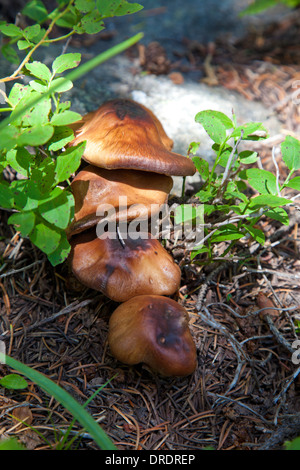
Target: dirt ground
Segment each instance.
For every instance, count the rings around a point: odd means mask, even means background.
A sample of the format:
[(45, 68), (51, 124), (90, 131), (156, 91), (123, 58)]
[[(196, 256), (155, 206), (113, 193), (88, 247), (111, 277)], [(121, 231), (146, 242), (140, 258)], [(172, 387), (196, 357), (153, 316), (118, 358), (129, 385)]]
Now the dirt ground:
[[(8, 354), (43, 373), (63, 387), (82, 404), (102, 385), (103, 389), (89, 404), (87, 408), (120, 450), (192, 450), (210, 448), (219, 450), (240, 449), (244, 450), (281, 449), (285, 441), (300, 435), (299, 365), (293, 363), (293, 341), (299, 337), (300, 303), (299, 206), (289, 208), (290, 223), (288, 227), (264, 218), (260, 224), (266, 236), (266, 246), (238, 243), (223, 262), (216, 250), (214, 263), (206, 264), (204, 254), (191, 261), (184, 246), (175, 246), (170, 239), (166, 246), (182, 270), (181, 288), (173, 298), (186, 307), (190, 317), (190, 329), (197, 347), (198, 366), (194, 374), (185, 378), (163, 378), (154, 374), (144, 365), (129, 367), (113, 359), (107, 344), (108, 320), (117, 305), (99, 293), (83, 287), (70, 274), (67, 263), (53, 268), (42, 253), (7, 224), (8, 213), (0, 212), (0, 339), (4, 340)], [(290, 99), (294, 83), (300, 76), (299, 37), (298, 18), (291, 23), (278, 25), (258, 36), (245, 38), (241, 43), (205, 45), (186, 43), (186, 58), (191, 67), (201, 67), (208, 84), (213, 86), (217, 83), (240, 92), (249, 99), (261, 100), (281, 116), (284, 131), (299, 137), (300, 117), (299, 107)], [(31, 382), (27, 389), (19, 391), (0, 390), (0, 437), (15, 436), (30, 449), (54, 449), (73, 418), (63, 407)], [(78, 436), (71, 447), (84, 450), (97, 448), (90, 436), (81, 431), (80, 424), (74, 423), (70, 436)], [(31, 428), (17, 425), (11, 417), (12, 410), (21, 407), (30, 411)], [(257, 144), (264, 168), (273, 171), (271, 155), (272, 146)], [(9, 372), (7, 366), (0, 364), (0, 377)]]

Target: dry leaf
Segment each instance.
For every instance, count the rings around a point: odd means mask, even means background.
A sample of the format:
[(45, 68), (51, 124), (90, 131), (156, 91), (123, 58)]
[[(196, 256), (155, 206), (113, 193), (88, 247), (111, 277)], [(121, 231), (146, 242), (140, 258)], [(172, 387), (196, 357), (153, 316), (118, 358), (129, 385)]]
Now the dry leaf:
[(260, 316), (263, 318), (265, 315), (274, 316), (278, 316), (280, 311), (275, 309), (275, 305), (273, 303), (271, 299), (270, 299), (264, 294), (260, 292), (257, 297), (257, 301), (256, 302), (260, 310), (261, 309), (265, 309), (260, 312)]
[(20, 423), (20, 427), (21, 426), (21, 422), (23, 422), (29, 425), (32, 423), (33, 417), (31, 411), (28, 406), (21, 406), (15, 408), (12, 413), (13, 417), (13, 421), (16, 423)]

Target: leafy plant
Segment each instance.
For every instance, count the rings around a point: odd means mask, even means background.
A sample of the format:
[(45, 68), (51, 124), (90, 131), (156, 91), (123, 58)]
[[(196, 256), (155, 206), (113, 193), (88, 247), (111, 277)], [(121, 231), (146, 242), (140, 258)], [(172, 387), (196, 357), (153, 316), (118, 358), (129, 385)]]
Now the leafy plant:
[[(116, 450), (116, 447), (99, 425), (85, 409), (86, 405), (82, 406), (67, 392), (61, 387), (51, 380), (36, 370), (31, 368), (11, 357), (0, 352), (0, 362), (4, 363), (13, 369), (26, 376), (30, 380), (37, 384), (38, 386), (64, 406), (91, 436), (99, 447), (104, 450)], [(95, 397), (95, 393), (88, 401), (86, 404)], [(63, 442), (65, 444), (65, 438)]]
[[(125, 0), (57, 0), (57, 7), (49, 13), (42, 0), (31, 0), (25, 6), (22, 13), (36, 23), (23, 29), (14, 24), (0, 24), (0, 32), (7, 38), (2, 48), (2, 53), (9, 61), (19, 64), (13, 74), (0, 80), (2, 84), (17, 80), (21, 74), (29, 77), (29, 84), (15, 82), (8, 94), (0, 87), (0, 94), (7, 105), (0, 112), (10, 113), (0, 124), (0, 196), (0, 208), (13, 212), (7, 223), (13, 224), (23, 237), (27, 237), (41, 250), (45, 253), (53, 266), (65, 260), (70, 250), (65, 230), (74, 215), (74, 200), (69, 188), (69, 178), (79, 167), (85, 144), (67, 148), (74, 135), (69, 125), (81, 119), (81, 115), (71, 110), (71, 101), (63, 101), (63, 93), (71, 89), (74, 81), (98, 65), (131, 46), (141, 38), (139, 34), (101, 54), (80, 67), (81, 53), (65, 53), (55, 58), (51, 67), (33, 59), (34, 52), (41, 46), (48, 46), (57, 41), (64, 41), (74, 34), (93, 34), (103, 30), (106, 18), (134, 13), (144, 7), (136, 3), (130, 3)], [(3, 178), (3, 171), (8, 165), (18, 173), (19, 177), (10, 183)], [(50, 39), (50, 35), (55, 25), (70, 31), (61, 36)], [(19, 56), (25, 52), (25, 57), (20, 61)], [(74, 69), (64, 77), (63, 73)]]
[(247, 15), (257, 14), (262, 12), (279, 4), (282, 4), (288, 7), (293, 8), (300, 4), (300, 0), (254, 0), (249, 6), (242, 11), (240, 15), (242, 16)]
[(28, 385), (26, 380), (21, 376), (17, 374), (9, 374), (0, 379), (0, 386), (9, 389), (23, 389), (27, 387)]
[[(263, 215), (289, 225), (289, 216), (283, 207), (294, 203), (299, 194), (290, 199), (285, 196), (285, 187), (300, 191), (300, 176), (293, 177), (295, 171), (300, 169), (300, 141), (288, 135), (281, 145), (282, 158), (289, 171), (285, 180), (281, 184), (278, 167), (275, 158), (274, 151), (272, 156), (276, 170), (274, 174), (259, 167), (252, 166), (259, 161), (258, 153), (248, 150), (239, 151), (239, 146), (242, 141), (258, 141), (266, 138), (269, 134), (261, 122), (249, 122), (237, 127), (235, 116), (231, 119), (222, 112), (210, 110), (198, 112), (195, 118), (196, 122), (202, 125), (213, 142), (212, 148), (217, 156), (211, 170), (207, 161), (195, 155), (200, 143), (193, 142), (190, 146), (189, 152), (204, 184), (195, 196), (204, 209), (204, 217), (213, 221), (204, 224), (204, 236), (201, 243), (191, 253), (192, 260), (198, 254), (207, 252), (210, 259), (213, 255), (213, 246), (219, 242), (230, 241), (229, 246), (221, 256), (225, 256), (236, 242), (244, 237), (250, 238), (263, 245), (265, 241), (264, 232), (256, 225)], [(185, 222), (190, 216), (190, 211), (178, 210), (176, 223)], [(217, 167), (223, 168), (221, 172), (217, 171)], [(205, 241), (207, 246), (202, 246)]]

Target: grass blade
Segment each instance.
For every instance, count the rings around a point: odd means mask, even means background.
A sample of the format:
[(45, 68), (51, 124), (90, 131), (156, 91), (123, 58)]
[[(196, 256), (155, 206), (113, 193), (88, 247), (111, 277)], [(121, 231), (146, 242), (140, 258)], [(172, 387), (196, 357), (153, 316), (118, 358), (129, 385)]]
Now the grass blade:
[(117, 449), (111, 440), (99, 425), (83, 407), (66, 391), (51, 380), (39, 372), (8, 356), (0, 353), (0, 362), (7, 364), (10, 367), (25, 375), (29, 379), (35, 383), (47, 393), (52, 396), (66, 408), (78, 421), (91, 436), (97, 445), (103, 450), (117, 450)]

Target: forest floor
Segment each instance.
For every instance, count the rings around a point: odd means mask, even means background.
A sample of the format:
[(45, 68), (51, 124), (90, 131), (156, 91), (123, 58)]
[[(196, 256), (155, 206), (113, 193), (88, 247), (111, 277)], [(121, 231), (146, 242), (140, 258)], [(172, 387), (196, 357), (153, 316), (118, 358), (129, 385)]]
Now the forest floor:
[[(0, 339), (5, 341), (7, 354), (38, 370), (62, 386), (82, 404), (101, 386), (103, 390), (88, 404), (87, 409), (99, 423), (120, 450), (192, 450), (210, 448), (221, 450), (236, 449), (281, 449), (285, 441), (300, 435), (300, 366), (293, 363), (293, 341), (299, 337), (300, 303), (299, 206), (289, 208), (290, 226), (284, 226), (268, 219), (261, 219), (260, 226), (266, 237), (266, 246), (237, 243), (226, 260), (221, 261), (215, 252), (215, 262), (206, 266), (201, 254), (192, 261), (184, 246), (177, 247), (171, 239), (166, 246), (182, 270), (182, 284), (174, 298), (186, 308), (190, 317), (190, 329), (197, 347), (198, 367), (192, 375), (184, 378), (163, 378), (154, 374), (143, 364), (131, 368), (113, 359), (107, 344), (108, 320), (117, 305), (101, 294), (81, 286), (71, 275), (67, 263), (53, 268), (43, 254), (7, 224), (8, 214), (1, 210), (0, 227)], [(300, 113), (295, 94), (295, 83), (300, 79), (299, 16), (267, 28), (257, 36), (249, 34), (236, 42), (205, 44), (186, 41), (183, 70), (176, 65), (177, 76), (173, 78), (180, 80), (189, 67), (200, 70), (209, 86), (219, 85), (235, 90), (248, 99), (261, 101), (278, 115), (286, 132), (299, 137)], [(0, 437), (15, 435), (29, 449), (54, 449), (72, 421), (70, 413), (31, 382), (25, 390), (11, 391), (0, 387)], [(70, 436), (78, 436), (71, 448), (98, 449), (93, 440), (75, 422)], [(264, 168), (273, 172), (271, 153), (276, 138), (271, 144), (256, 143)], [(131, 50), (132, 57), (140, 57), (140, 67), (149, 73), (154, 73), (155, 54), (146, 61), (144, 49)], [(16, 423), (11, 410), (22, 407), (30, 422), (30, 428)], [(9, 372), (8, 366), (0, 363), (0, 377)], [(284, 178), (284, 170), (279, 160), (280, 178)]]

